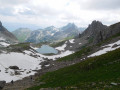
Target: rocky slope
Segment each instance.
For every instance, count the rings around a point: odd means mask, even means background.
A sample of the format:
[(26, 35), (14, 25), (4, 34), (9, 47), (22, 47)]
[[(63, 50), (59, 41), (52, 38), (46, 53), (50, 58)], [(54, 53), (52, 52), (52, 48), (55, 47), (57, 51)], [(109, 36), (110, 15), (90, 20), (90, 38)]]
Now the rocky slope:
[(1, 22), (0, 23), (0, 39), (3, 40), (11, 42), (18, 42), (17, 38), (10, 32), (3, 26)]
[(100, 42), (112, 36), (118, 34), (116, 33), (120, 33), (120, 23), (117, 23), (110, 26), (103, 25), (101, 22), (97, 21), (93, 21), (83, 33), (81, 36), (84, 37), (86, 36), (88, 39), (93, 39), (93, 44), (99, 43)]
[(76, 51), (81, 50), (79, 49), (85, 46), (88, 45), (90, 46), (95, 45), (103, 41), (108, 39), (109, 38), (117, 35), (120, 34), (120, 23), (118, 23), (108, 26), (104, 25), (99, 21), (93, 21), (88, 27), (82, 34), (79, 34), (79, 37), (74, 39), (72, 44), (69, 39), (67, 42), (66, 40), (66, 48), (64, 49), (69, 50)]

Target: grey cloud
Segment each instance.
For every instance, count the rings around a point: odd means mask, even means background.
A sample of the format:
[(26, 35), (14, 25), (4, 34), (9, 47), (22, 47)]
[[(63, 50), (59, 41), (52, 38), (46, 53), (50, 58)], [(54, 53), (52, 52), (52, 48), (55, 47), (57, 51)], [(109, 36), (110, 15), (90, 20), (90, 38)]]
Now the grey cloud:
[(23, 12), (19, 12), (19, 14), (26, 15), (35, 15), (35, 13), (34, 12), (30, 10), (27, 10)]
[(97, 10), (95, 9), (100, 10), (107, 10), (116, 9), (120, 9), (120, 0), (84, 0), (86, 1), (82, 0), (73, 0), (75, 1), (72, 0), (70, 1), (76, 2), (80, 5), (82, 9), (85, 9), (92, 10), (90, 9)]
[(9, 16), (13, 16), (13, 12), (12, 14), (13, 8), (0, 8), (0, 14), (2, 15)]
[(21, 4), (29, 2), (29, 0), (0, 0), (0, 4), (5, 5), (14, 5)]
[(91, 0), (93, 1), (89, 4), (91, 5), (88, 5), (88, 8), (97, 9), (120, 9), (120, 0)]

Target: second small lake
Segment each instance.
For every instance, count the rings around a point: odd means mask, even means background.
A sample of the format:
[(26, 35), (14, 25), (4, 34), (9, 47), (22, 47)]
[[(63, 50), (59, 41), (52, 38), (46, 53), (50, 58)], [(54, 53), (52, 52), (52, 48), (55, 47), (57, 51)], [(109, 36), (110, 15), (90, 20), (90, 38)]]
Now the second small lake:
[(57, 54), (58, 52), (55, 48), (51, 47), (48, 45), (42, 45), (41, 48), (38, 48), (37, 51), (42, 54), (51, 54), (49, 53)]

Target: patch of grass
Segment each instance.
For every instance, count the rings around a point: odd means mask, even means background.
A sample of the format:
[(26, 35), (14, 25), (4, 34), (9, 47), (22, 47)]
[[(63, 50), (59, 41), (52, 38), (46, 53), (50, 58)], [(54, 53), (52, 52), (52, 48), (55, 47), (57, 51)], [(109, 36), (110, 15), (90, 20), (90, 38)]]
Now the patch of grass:
[(73, 35), (68, 37), (67, 37), (62, 40), (65, 41), (70, 39), (72, 39), (76, 36)]
[(17, 51), (26, 50), (30, 49), (30, 43), (18, 43), (20, 44), (11, 45), (6, 48), (10, 49), (9, 48), (13, 51)]
[(74, 34), (73, 36), (64, 38), (64, 39), (56, 43), (50, 44), (50, 46), (55, 47), (57, 47), (63, 45), (65, 42), (66, 41), (74, 38)]
[(88, 43), (92, 43), (94, 39), (92, 36), (88, 41)]
[(20, 42), (24, 42), (27, 37), (26, 35), (21, 35), (23, 36), (17, 36), (17, 38), (19, 41)]
[[(98, 56), (90, 58), (89, 59), (74, 65), (63, 68), (56, 71), (46, 73), (46, 74), (39, 78), (39, 82), (45, 82), (45, 84), (42, 84), (38, 86), (34, 86), (34, 87), (27, 89), (30, 90), (39, 90), (41, 88), (46, 88), (50, 87), (54, 88), (59, 87), (63, 87), (59, 90), (75, 90), (71, 88), (74, 87), (75, 87), (79, 89), (85, 90), (102, 89), (106, 89), (115, 90), (120, 88), (120, 85), (114, 86), (115, 85), (111, 85), (111, 82), (119, 83), (120, 79), (120, 71), (119, 73), (120, 67), (120, 49), (116, 49), (116, 50), (109, 52), (100, 56)], [(64, 88), (66, 89), (61, 89)]]
[(32, 46), (34, 47), (38, 47), (39, 49), (42, 45), (46, 45), (50, 43), (48, 42), (42, 42), (38, 43), (33, 43)]
[(62, 42), (59, 42), (55, 43), (49, 45), (52, 47), (57, 47), (62, 45), (66, 42), (64, 41), (60, 41)]

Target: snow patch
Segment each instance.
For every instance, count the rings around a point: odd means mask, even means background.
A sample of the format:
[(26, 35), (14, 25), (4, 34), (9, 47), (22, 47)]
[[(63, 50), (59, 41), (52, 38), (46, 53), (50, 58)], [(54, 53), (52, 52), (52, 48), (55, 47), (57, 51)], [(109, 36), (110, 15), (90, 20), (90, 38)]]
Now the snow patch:
[[(120, 40), (114, 43), (103, 46), (101, 47), (105, 47), (107, 48), (105, 48), (102, 50), (100, 50), (88, 56), (88, 57), (92, 57), (101, 55), (106, 53), (110, 51), (112, 51), (118, 48), (120, 48), (120, 46), (118, 46), (114, 48), (111, 47), (115, 44), (120, 45)], [(109, 46), (107, 47), (105, 46)]]
[(67, 44), (67, 41), (64, 43)]
[(44, 66), (47, 67), (51, 65), (49, 64), (47, 65)]
[[(41, 66), (39, 65), (40, 61), (41, 63), (40, 58), (38, 59), (30, 56), (26, 54), (20, 53), (10, 52), (12, 53), (6, 54), (0, 54), (0, 71), (1, 69), (0, 76), (0, 81), (5, 80), (7, 83), (11, 81), (12, 80), (14, 81), (19, 80), (25, 77), (32, 75), (34, 75), (36, 72), (32, 70), (36, 70), (41, 69)], [(15, 75), (15, 71), (9, 68), (11, 66), (18, 66), (20, 70), (17, 71), (20, 72), (20, 75)], [(24, 51), (28, 53), (30, 52), (26, 51)]]
[(5, 41), (5, 38), (1, 37), (0, 38), (1, 41)]
[(74, 43), (74, 39), (72, 39), (68, 41), (71, 43)]
[(53, 33), (50, 35), (53, 36), (55, 34)]
[(40, 57), (51, 59), (56, 60), (58, 58), (60, 58), (71, 54), (75, 52), (71, 51), (68, 50), (64, 52), (59, 53), (61, 54), (50, 56), (48, 56), (40, 54)]
[(0, 42), (0, 46), (1, 45), (4, 47), (6, 47), (10, 45), (11, 44), (9, 44), (5, 42)]
[(56, 49), (60, 51), (64, 51), (66, 46), (68, 45), (64, 44), (63, 45), (55, 48)]
[(31, 48), (35, 50), (39, 49), (40, 48), (30, 46)]

